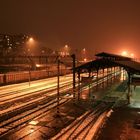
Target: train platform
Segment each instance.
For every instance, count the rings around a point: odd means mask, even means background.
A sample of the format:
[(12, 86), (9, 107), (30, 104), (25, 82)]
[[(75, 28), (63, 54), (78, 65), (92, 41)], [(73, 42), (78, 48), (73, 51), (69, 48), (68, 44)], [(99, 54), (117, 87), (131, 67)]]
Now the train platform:
[(136, 87), (135, 91), (132, 86), (132, 91), (130, 104), (129, 105), (125, 105), (121, 107), (114, 109), (113, 113), (111, 115), (107, 120), (100, 132), (100, 136), (99, 134), (97, 140), (140, 140), (140, 105), (140, 87)]

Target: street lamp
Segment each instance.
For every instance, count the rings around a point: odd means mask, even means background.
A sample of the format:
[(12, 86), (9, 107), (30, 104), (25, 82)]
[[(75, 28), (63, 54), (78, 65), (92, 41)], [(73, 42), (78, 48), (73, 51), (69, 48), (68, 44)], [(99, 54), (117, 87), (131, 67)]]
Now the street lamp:
[(34, 40), (31, 36), (29, 39), (29, 42), (33, 42)]
[(75, 54), (73, 54), (71, 55), (73, 64), (72, 68), (73, 70), (73, 98), (75, 102), (75, 98), (77, 97), (75, 97), (76, 85), (76, 77), (75, 79), (76, 75), (76, 71), (75, 70), (76, 65), (75, 61), (76, 63), (76, 58)]
[(86, 57), (86, 49), (84, 47), (82, 50), (82, 60), (86, 61), (84, 60)]
[(29, 47), (33, 44), (34, 40), (31, 36), (30, 39), (29, 37), (26, 43), (27, 45), (25, 50), (25, 54), (28, 60), (29, 70), (29, 85), (30, 87), (31, 75), (31, 63), (32, 63), (30, 58), (28, 54), (30, 53), (30, 48), (27, 47)]
[(65, 56), (68, 56), (69, 54), (69, 47), (70, 46), (66, 45), (65, 44), (64, 49)]
[(84, 58), (84, 62), (87, 62), (87, 58)]
[(123, 51), (122, 54), (122, 56), (127, 56), (128, 55), (127, 51)]
[(83, 52), (85, 55), (86, 50), (84, 47)]
[(26, 41), (27, 47), (29, 49), (28, 47), (31, 47), (35, 42), (34, 38), (33, 37), (29, 37), (31, 38), (28, 38), (27, 43)]
[(60, 117), (60, 107), (59, 109), (60, 101), (60, 65), (62, 62), (60, 60), (60, 56), (58, 56), (57, 63), (57, 112), (56, 117)]

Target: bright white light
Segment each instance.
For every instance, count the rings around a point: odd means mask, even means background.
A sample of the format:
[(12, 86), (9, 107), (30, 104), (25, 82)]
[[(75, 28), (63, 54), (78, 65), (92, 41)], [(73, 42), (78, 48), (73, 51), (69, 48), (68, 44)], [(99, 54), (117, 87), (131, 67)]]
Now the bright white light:
[(123, 51), (121, 55), (123, 56), (127, 56), (128, 55), (127, 51)]
[(38, 121), (32, 121), (28, 123), (32, 125), (37, 125), (38, 123)]
[(33, 42), (33, 38), (31, 38), (33, 37), (29, 38), (29, 42)]
[(40, 67), (41, 65), (40, 64), (36, 64), (36, 67)]

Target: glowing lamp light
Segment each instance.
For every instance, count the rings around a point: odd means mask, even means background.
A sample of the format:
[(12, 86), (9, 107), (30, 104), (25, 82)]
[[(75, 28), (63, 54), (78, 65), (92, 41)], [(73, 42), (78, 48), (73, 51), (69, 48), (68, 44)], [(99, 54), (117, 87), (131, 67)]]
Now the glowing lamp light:
[(134, 58), (134, 54), (132, 53), (129, 55), (133, 58)]
[(83, 51), (85, 52), (86, 50), (84, 47)]
[(68, 48), (68, 45), (65, 45), (65, 48)]
[(127, 51), (123, 51), (122, 54), (122, 56), (127, 56), (128, 55)]
[(42, 65), (36, 64), (36, 67), (40, 67)]
[(32, 37), (28, 39), (30, 40), (28, 41), (33, 42), (33, 38)]
[(30, 37), (31, 38), (28, 38), (27, 42), (26, 42), (28, 46), (28, 47), (33, 45), (35, 42), (34, 38)]
[(87, 58), (84, 58), (84, 62), (87, 62)]

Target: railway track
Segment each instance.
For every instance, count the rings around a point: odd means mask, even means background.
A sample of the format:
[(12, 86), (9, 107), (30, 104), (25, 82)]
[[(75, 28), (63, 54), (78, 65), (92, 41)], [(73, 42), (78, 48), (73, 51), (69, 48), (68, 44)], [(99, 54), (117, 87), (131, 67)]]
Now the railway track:
[[(17, 104), (23, 102), (27, 102), (34, 99), (39, 98), (43, 96), (48, 96), (46, 95), (50, 96), (49, 95), (52, 91), (56, 90), (56, 86), (52, 86), (51, 88), (48, 88), (35, 91), (32, 92), (25, 89), (21, 95), (20, 92), (19, 93), (20, 95), (15, 96), (10, 98), (8, 95), (6, 98), (1, 98), (0, 104), (1, 112), (2, 110), (14, 105), (15, 104)], [(66, 82), (68, 83), (61, 84), (60, 89), (61, 90), (65, 88), (66, 87), (71, 85), (71, 82)]]
[[(40, 92), (42, 92), (44, 89), (44, 92), (48, 92), (50, 89), (54, 89), (56, 86), (56, 81), (54, 85), (54, 81), (52, 82), (50, 82), (49, 85), (53, 85), (52, 87), (48, 87), (47, 83), (39, 85), (34, 87), (30, 87), (14, 91), (6, 93), (4, 93), (0, 94), (0, 106), (3, 106), (1, 105), (7, 102), (8, 104), (10, 100), (10, 103), (13, 99), (14, 103), (16, 99), (17, 101), (19, 97), (19, 100), (23, 98), (24, 96), (24, 100), (26, 96), (28, 99), (28, 97), (32, 98), (33, 96), (37, 95), (37, 91)], [(72, 80), (68, 82), (66, 81), (67, 82), (62, 82), (61, 86), (59, 87), (63, 86), (72, 84)], [(106, 79), (107, 78), (103, 78), (98, 80), (98, 84), (102, 83), (104, 79), (105, 81)], [(94, 87), (95, 85), (97, 83), (94, 83)]]
[[(27, 91), (29, 95), (31, 91), (33, 92), (34, 91), (43, 90), (41, 89), (55, 88), (56, 86), (56, 82), (57, 84), (56, 80), (52, 80), (54, 81), (44, 83), (42, 84), (37, 85), (29, 87), (30, 86), (24, 86), (20, 88), (17, 87), (17, 89), (14, 89), (12, 92), (11, 90), (13, 89), (10, 89), (10, 93), (8, 89), (8, 91), (3, 91), (2, 89), (0, 96), (0, 102), (4, 101), (3, 100), (3, 98), (7, 97), (6, 101), (9, 97), (11, 100), (10, 96), (11, 98), (13, 94), (14, 97), (16, 97), (20, 96), (21, 93), (23, 93), (23, 95), (26, 94)], [(62, 81), (61, 84), (64, 85), (62, 84), (67, 84), (68, 82), (66, 81)], [(70, 83), (72, 83), (72, 79), (66, 79), (69, 80), (69, 84)], [(52, 85), (51, 87), (49, 86)]]
[[(4, 100), (6, 101), (3, 100), (3, 103), (0, 104), (0, 108), (4, 110), (2, 110), (0, 112), (0, 137), (1, 137), (7, 133), (18, 127), (19, 127), (37, 117), (40, 116), (45, 113), (50, 111), (50, 110), (55, 108), (57, 104), (56, 95), (56, 89), (54, 89), (55, 86), (51, 88), (53, 89), (44, 89), (39, 91), (28, 93), (30, 94), (24, 94), (22, 97), (21, 95), (16, 98), (10, 99), (8, 101)], [(89, 120), (92, 120), (88, 122), (87, 128), (83, 127), (83, 130), (80, 131), (73, 135), (74, 136), (69, 136), (70, 140), (71, 138), (81, 137), (80, 134), (84, 135), (82, 137), (86, 136), (89, 130), (93, 125), (91, 125), (103, 112), (98, 111), (100, 110), (100, 109), (105, 111), (107, 106), (102, 108), (99, 107), (103, 105), (99, 105), (95, 110), (87, 114), (84, 118), (89, 116)], [(60, 87), (60, 91), (61, 93), (65, 91), (65, 92), (70, 88), (72, 88), (71, 84), (72, 86), (71, 80), (70, 82), (62, 84)], [(65, 103), (69, 101), (71, 99), (65, 98), (60, 98), (60, 105)], [(83, 119), (78, 123), (77, 124), (77, 128), (79, 128), (80, 124), (81, 124)], [(27, 90), (26, 89), (24, 89), (19, 92), (23, 92)], [(61, 96), (65, 97), (65, 94), (61, 94)], [(5, 97), (4, 94), (1, 96)], [(10, 92), (12, 93), (10, 94), (16, 94), (14, 93)], [(17, 95), (19, 94), (17, 93), (16, 93)], [(94, 120), (91, 119), (95, 118), (94, 119)], [(96, 85), (95, 83), (94, 86)]]
[[(37, 117), (38, 116), (40, 116), (46, 112), (50, 111), (50, 110), (55, 108), (57, 104), (56, 93), (57, 95), (56, 88), (56, 83), (50, 88), (46, 88), (38, 91), (30, 92), (31, 91), (30, 87), (29, 89), (23, 89), (18, 92), (16, 92), (17, 95), (21, 93), (19, 92), (23, 92), (28, 91), (29, 93), (24, 94), (8, 100), (3, 100), (4, 101), (0, 103), (0, 109), (1, 107), (0, 114), (0, 134), (1, 136), (12, 130), (17, 127), (23, 124), (25, 124), (29, 121)], [(62, 93), (61, 97), (62, 96), (65, 96), (67, 90), (72, 87), (71, 84), (73, 82), (69, 81), (65, 81), (67, 82), (63, 82), (60, 86), (60, 93)], [(71, 99), (60, 98), (60, 105), (66, 103), (66, 102)], [(1, 95), (1, 101), (6, 96), (8, 99), (7, 95), (8, 93)], [(45, 85), (44, 83), (43, 85), (39, 85), (36, 87), (40, 88), (40, 86), (44, 87)], [(15, 94), (15, 92), (10, 92), (12, 93), (8, 96), (11, 96), (11, 94)], [(71, 95), (66, 95), (69, 96)]]
[[(55, 89), (51, 90), (45, 89), (47, 90), (43, 90), (33, 93), (35, 92), (30, 93), (27, 97), (25, 96), (21, 96), (19, 99), (18, 97), (13, 99), (14, 100), (10, 100), (0, 104), (1, 111), (0, 112), (0, 118), (2, 119), (0, 119), (2, 122), (4, 117), (4, 119), (9, 117), (12, 116), (12, 115), (14, 111), (16, 115), (17, 114), (21, 113), (26, 110), (30, 109), (34, 107), (38, 104), (40, 104), (40, 102), (43, 102), (49, 99), (48, 95), (53, 93), (51, 92), (55, 92), (53, 97), (52, 95), (51, 95), (54, 99), (55, 97), (56, 91)], [(68, 85), (64, 85), (62, 87), (61, 85), (60, 92), (63, 92), (69, 90), (66, 88), (65, 90), (65, 86), (67, 87), (68, 86)], [(69, 89), (71, 84), (69, 81), (69, 83)]]
[(87, 112), (78, 118), (71, 124), (67, 127), (61, 130), (62, 131), (57, 134), (57, 135), (50, 139), (53, 140), (60, 140), (64, 139), (73, 140), (85, 140), (91, 129), (95, 124), (99, 117), (110, 109), (113, 104), (114, 103), (105, 104), (104, 102), (100, 102), (102, 103), (98, 105), (93, 109), (95, 110), (89, 111)]
[[(35, 118), (40, 117), (42, 117), (40, 116), (45, 114), (43, 113), (47, 113), (51, 110), (57, 107), (57, 100), (55, 99), (50, 99), (50, 100), (43, 104), (44, 103), (39, 104), (35, 107), (30, 109), (30, 110), (26, 108), (23, 109), (25, 109), (24, 112), (16, 114), (14, 113), (16, 112), (13, 112), (13, 116), (12, 117), (9, 115), (10, 116), (1, 122), (0, 123), (0, 138), (4, 136), (6, 133), (11, 131), (15, 129), (16, 128), (21, 127), (21, 126), (26, 124)], [(60, 98), (60, 104), (59, 104), (60, 106), (68, 102), (71, 99), (68, 99)]]
[[(44, 103), (51, 99), (55, 99), (56, 97), (56, 89), (48, 91), (47, 90), (47, 94), (46, 95), (46, 90), (45, 92), (43, 91), (42, 93), (38, 93), (38, 96), (35, 98), (34, 95), (32, 95), (34, 98), (31, 98), (27, 100), (26, 100), (23, 98), (18, 104), (18, 100), (16, 103), (16, 100), (10, 103), (8, 102), (5, 103), (10, 104), (8, 107), (3, 106), (0, 106), (1, 108), (3, 107), (3, 110), (0, 111), (0, 121), (3, 121), (3, 119), (11, 117), (15, 115), (16, 114), (18, 114), (24, 112), (26, 110), (32, 109), (33, 108), (40, 104)], [(67, 85), (64, 85), (64, 86), (60, 88), (61, 96), (64, 96), (65, 95), (67, 90), (68, 90), (67, 87)], [(71, 88), (71, 86), (68, 87)], [(52, 94), (54, 95), (49, 95)], [(13, 104), (15, 105), (12, 105)]]

